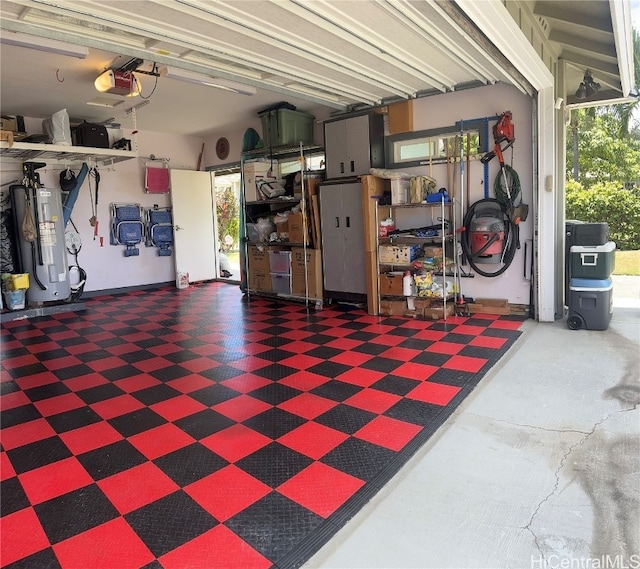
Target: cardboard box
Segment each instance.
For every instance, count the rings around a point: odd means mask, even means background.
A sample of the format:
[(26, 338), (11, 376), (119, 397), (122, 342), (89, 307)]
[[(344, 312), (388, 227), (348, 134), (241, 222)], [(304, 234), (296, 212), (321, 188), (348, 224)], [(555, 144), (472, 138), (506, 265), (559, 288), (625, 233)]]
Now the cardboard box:
[(468, 304), (467, 308), (470, 313), (482, 313), (502, 315), (509, 315), (511, 311), (507, 299), (490, 299), (476, 298), (473, 303)]
[(268, 274), (270, 271), (270, 261), (267, 247), (261, 247), (254, 245), (248, 245), (247, 249), (248, 271), (257, 270)]
[(291, 213), (288, 218), (288, 226), (289, 242), (296, 244), (309, 244), (308, 235), (309, 228), (308, 219), (306, 222), (306, 233), (304, 230), (305, 228), (302, 211), (297, 213)]
[[(434, 302), (429, 306), (425, 307), (423, 310), (423, 317), (427, 319), (431, 319), (435, 320), (444, 318), (445, 312), (442, 301)], [(453, 302), (447, 302), (446, 307), (446, 317), (453, 316), (455, 313), (455, 308)]]
[(16, 117), (9, 116), (5, 115), (0, 116), (0, 130), (13, 132), (17, 132), (18, 128), (17, 127), (17, 121)]
[[(306, 249), (306, 284), (308, 288), (308, 298), (323, 299), (323, 284), (322, 263), (321, 250)], [(305, 250), (302, 248), (292, 248), (291, 253), (291, 294), (299, 296), (305, 296)]]
[(400, 245), (396, 246), (390, 245), (379, 245), (379, 261), (381, 264), (402, 265), (407, 265), (422, 255), (422, 249), (421, 245)]
[(380, 300), (380, 315), (387, 316), (404, 316), (404, 314), (407, 309), (406, 300)]
[(245, 197), (245, 201), (250, 202), (259, 200), (255, 181), (267, 178), (275, 182), (275, 176), (268, 177), (267, 175), (271, 167), (271, 162), (259, 161), (255, 162), (246, 162), (243, 167), (243, 178)]
[(7, 143), (10, 148), (13, 144), (14, 140), (13, 132), (9, 131), (5, 131), (3, 130), (1, 131), (0, 132), (0, 141), (7, 142)]
[(393, 103), (388, 105), (388, 119), (389, 134), (391, 135), (400, 133), (411, 132), (413, 131), (413, 101), (411, 98), (410, 100)]
[(403, 296), (403, 273), (399, 272), (393, 272), (391, 273), (384, 273), (379, 275), (379, 289), (381, 295), (388, 295)]
[(278, 237), (281, 241), (289, 241), (288, 223), (288, 219), (275, 224), (276, 230)]
[(248, 277), (248, 288), (252, 291), (271, 292), (272, 289), (271, 276), (268, 270), (249, 268)]

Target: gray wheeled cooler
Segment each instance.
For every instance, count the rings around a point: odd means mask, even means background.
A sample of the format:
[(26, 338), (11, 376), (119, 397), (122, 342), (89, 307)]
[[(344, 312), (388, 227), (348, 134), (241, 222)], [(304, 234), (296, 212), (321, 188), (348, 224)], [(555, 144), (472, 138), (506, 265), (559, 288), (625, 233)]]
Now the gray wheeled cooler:
[(607, 330), (611, 319), (613, 310), (613, 297), (612, 293), (613, 285), (611, 279), (593, 279), (571, 278), (570, 282), (569, 305), (569, 310), (567, 318), (567, 326), (574, 331), (583, 328), (589, 330)]

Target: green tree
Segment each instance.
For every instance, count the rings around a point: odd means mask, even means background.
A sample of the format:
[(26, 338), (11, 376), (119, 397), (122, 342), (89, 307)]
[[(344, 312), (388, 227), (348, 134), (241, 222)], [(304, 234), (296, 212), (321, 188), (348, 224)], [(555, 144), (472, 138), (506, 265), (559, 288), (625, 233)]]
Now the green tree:
[(629, 182), (637, 182), (640, 175), (640, 138), (632, 133), (626, 137), (620, 136), (620, 119), (608, 106), (595, 109), (573, 109), (572, 114), (572, 123), (567, 130), (567, 157), (566, 170), (568, 179), (573, 178), (574, 141), (572, 128), (577, 128), (578, 138), (578, 152), (579, 174), (578, 181), (586, 190), (597, 183), (616, 182), (622, 186)]
[[(625, 138), (631, 136), (640, 137), (640, 125), (637, 121), (633, 122), (634, 113), (640, 108), (640, 97), (637, 97), (635, 101), (618, 105), (612, 106), (611, 109), (614, 115), (618, 117), (619, 121), (619, 135)], [(635, 86), (635, 91), (636, 95), (640, 95), (640, 31), (636, 29), (632, 29), (632, 37), (634, 56)]]
[(228, 187), (221, 188), (217, 186), (216, 191), (216, 204), (218, 227), (218, 240), (219, 246), (222, 251), (230, 251), (236, 249), (239, 241), (239, 222), (238, 218), (239, 210), (239, 205), (232, 188)]

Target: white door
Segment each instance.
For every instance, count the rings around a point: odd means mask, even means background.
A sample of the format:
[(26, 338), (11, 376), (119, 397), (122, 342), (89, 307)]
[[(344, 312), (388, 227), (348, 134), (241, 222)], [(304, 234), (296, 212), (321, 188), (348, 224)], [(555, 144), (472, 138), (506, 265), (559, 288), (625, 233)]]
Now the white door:
[(216, 278), (216, 248), (214, 188), (212, 175), (208, 172), (171, 169), (171, 195), (174, 230), (176, 272), (185, 272), (189, 274), (189, 282), (197, 282)]

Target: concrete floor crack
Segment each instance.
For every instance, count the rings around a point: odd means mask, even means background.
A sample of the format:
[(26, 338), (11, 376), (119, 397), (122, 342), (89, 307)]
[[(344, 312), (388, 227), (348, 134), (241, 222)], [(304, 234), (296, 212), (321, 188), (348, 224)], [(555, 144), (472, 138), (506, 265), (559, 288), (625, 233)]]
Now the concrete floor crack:
[[(574, 451), (577, 448), (584, 444), (596, 431), (601, 426), (610, 419), (618, 414), (636, 410), (638, 407), (638, 403), (631, 407), (619, 410), (613, 413), (610, 413), (594, 424), (589, 432), (567, 430), (554, 430), (560, 432), (577, 432), (585, 435), (580, 440), (570, 446), (562, 457), (558, 466), (554, 473), (555, 479), (554, 485), (551, 491), (538, 503), (527, 524), (522, 528), (526, 530), (533, 536), (535, 546), (540, 554), (542, 559), (546, 561), (546, 557), (540, 545), (539, 537), (532, 528), (533, 522), (538, 515), (542, 507), (557, 491), (560, 484), (560, 473), (564, 467), (568, 458)], [(543, 429), (553, 431), (554, 429)]]
[(573, 433), (585, 435), (589, 435), (591, 433), (587, 431), (578, 430), (574, 429), (560, 429), (548, 428), (534, 425), (518, 423), (501, 419), (499, 419), (473, 413), (465, 413), (468, 415), (482, 418), (497, 422), (519, 427), (534, 429), (548, 432), (567, 433)]

